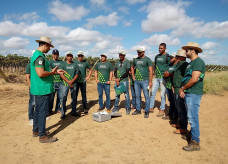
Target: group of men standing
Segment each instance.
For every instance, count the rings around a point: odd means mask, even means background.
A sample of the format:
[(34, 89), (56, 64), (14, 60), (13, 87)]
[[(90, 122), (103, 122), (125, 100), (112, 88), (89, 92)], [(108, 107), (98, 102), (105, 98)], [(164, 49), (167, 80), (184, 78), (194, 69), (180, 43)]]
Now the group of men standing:
[[(144, 118), (148, 118), (150, 112), (154, 113), (155, 95), (160, 86), (161, 92), (161, 104), (157, 116), (160, 117), (164, 115), (166, 96), (167, 93), (170, 104), (169, 118), (173, 126), (179, 128), (173, 133), (180, 134), (187, 134), (187, 122), (189, 121), (191, 126), (191, 130), (185, 138), (190, 139), (188, 146), (183, 147), (184, 150), (189, 151), (199, 150), (199, 122), (198, 117), (200, 102), (203, 92), (203, 81), (205, 70), (205, 64), (202, 59), (198, 57), (198, 53), (202, 52), (197, 43), (190, 42), (187, 46), (183, 46), (181, 50), (180, 49), (174, 57), (166, 53), (166, 44), (162, 42), (159, 46), (159, 53), (155, 58), (155, 65), (153, 70), (152, 60), (145, 55), (145, 48), (140, 46), (137, 50), (138, 56), (134, 58), (132, 64), (125, 58), (126, 52), (122, 50), (119, 53), (119, 58), (114, 67), (107, 59), (107, 54), (101, 53), (101, 60), (95, 64), (94, 68), (95, 72), (95, 77), (99, 98), (99, 107), (98, 111), (102, 111), (105, 107), (103, 101), (103, 91), (105, 91), (106, 99), (106, 106), (107, 112), (115, 112), (119, 111), (119, 105), (120, 95), (116, 94), (114, 107), (111, 111), (110, 98), (110, 83), (114, 73), (115, 79), (115, 86), (123, 85), (124, 89), (126, 114), (130, 114), (131, 109), (136, 109), (131, 115), (136, 115), (141, 114), (141, 89), (145, 98), (145, 107)], [(77, 52), (78, 59), (73, 62), (73, 53), (69, 51), (65, 54), (67, 58), (65, 62), (58, 59), (59, 55), (59, 51), (55, 49), (52, 54), (54, 60), (48, 61), (44, 54), (48, 52), (53, 46), (49, 37), (41, 37), (40, 40), (36, 40), (39, 44), (39, 48), (34, 52), (30, 62), (30, 69), (31, 73), (30, 78), (30, 94), (34, 95), (35, 103), (35, 111), (33, 115), (33, 137), (40, 136), (40, 142), (53, 142), (58, 139), (50, 136), (45, 130), (46, 117), (47, 115), (46, 109), (49, 109), (49, 114), (52, 113), (53, 104), (55, 92), (57, 92), (57, 96), (55, 112), (61, 112), (61, 120), (66, 117), (66, 104), (68, 91), (71, 90), (71, 107), (72, 105), (71, 115), (77, 117), (81, 114), (76, 112), (78, 90), (81, 89), (84, 112), (88, 113), (86, 93), (86, 81), (89, 80), (92, 73), (92, 69), (89, 63), (83, 59), (84, 55), (82, 51)], [(129, 92), (129, 76), (130, 78), (130, 86), (132, 94), (132, 107), (131, 106)], [(192, 61), (189, 63), (185, 62), (187, 56)], [(154, 71), (156, 76), (152, 82)], [(87, 68), (90, 71), (86, 77)]]

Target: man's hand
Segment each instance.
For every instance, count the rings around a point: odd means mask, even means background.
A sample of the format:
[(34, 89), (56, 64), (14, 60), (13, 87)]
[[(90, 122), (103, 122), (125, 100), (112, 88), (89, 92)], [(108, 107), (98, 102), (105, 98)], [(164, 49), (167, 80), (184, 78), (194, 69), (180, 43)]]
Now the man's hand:
[(149, 82), (149, 88), (152, 88), (152, 82)]
[(54, 74), (57, 72), (58, 67), (57, 65), (54, 69), (53, 68), (51, 72)]
[(68, 83), (71, 87), (73, 83), (73, 82), (71, 79), (69, 82), (68, 80)]
[(135, 81), (135, 77), (132, 76), (133, 81)]
[(185, 94), (182, 88), (179, 89), (179, 94), (181, 98), (184, 98), (185, 96)]
[(110, 81), (105, 82), (108, 84), (110, 84)]
[(99, 83), (101, 81), (97, 80), (96, 79), (96, 83)]
[(85, 79), (85, 81), (87, 81), (91, 78), (87, 76)]
[(58, 69), (57, 72), (59, 74), (64, 74), (66, 72), (64, 70), (60, 69)]

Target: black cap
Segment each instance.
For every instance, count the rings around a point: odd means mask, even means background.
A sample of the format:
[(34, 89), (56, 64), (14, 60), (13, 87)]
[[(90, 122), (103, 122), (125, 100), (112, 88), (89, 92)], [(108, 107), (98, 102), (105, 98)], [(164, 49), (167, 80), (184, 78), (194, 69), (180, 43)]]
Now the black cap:
[(52, 54), (59, 54), (59, 51), (56, 49), (55, 48), (52, 52)]

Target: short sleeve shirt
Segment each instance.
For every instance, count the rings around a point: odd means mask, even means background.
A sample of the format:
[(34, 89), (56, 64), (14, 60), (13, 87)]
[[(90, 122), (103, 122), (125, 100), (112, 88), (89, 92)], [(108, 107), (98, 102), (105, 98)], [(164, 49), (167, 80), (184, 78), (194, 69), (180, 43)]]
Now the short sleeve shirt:
[(31, 74), (30, 65), (30, 64), (29, 62), (26, 66), (26, 69), (25, 74)]
[(144, 58), (134, 58), (133, 61), (133, 65), (135, 68), (135, 80), (138, 81), (142, 81), (149, 80), (149, 69), (150, 65), (152, 68), (152, 63), (151, 59), (145, 56)]
[[(120, 62), (122, 61), (118, 61), (115, 63), (115, 67), (117, 70), (117, 77), (119, 78), (126, 73), (127, 70), (129, 70), (131, 65), (130, 66), (130, 61), (126, 59), (124, 60), (126, 61)], [(128, 81), (128, 77), (127, 77), (123, 79), (122, 78), (121, 82), (126, 81)]]
[[(60, 69), (62, 69), (66, 71), (68, 75), (67, 74), (67, 79), (71, 80), (72, 79), (76, 76), (75, 75), (79, 73), (79, 70), (77, 64), (73, 62), (74, 63), (68, 64), (67, 62), (63, 62), (61, 66), (60, 65)], [(75, 85), (75, 82), (74, 83)]]
[(107, 83), (105, 82), (109, 81), (110, 76), (110, 72), (113, 71), (113, 67), (111, 63), (108, 61), (104, 62), (105, 63), (101, 62), (98, 62), (95, 67), (96, 68), (94, 69), (98, 71), (98, 79), (100, 82), (101, 83)]
[(45, 59), (44, 58), (40, 56), (41, 57), (38, 57), (35, 61), (35, 67), (39, 67), (44, 68), (45, 66)]
[(181, 87), (181, 80), (183, 79), (185, 72), (186, 68), (188, 65), (189, 64), (185, 61), (181, 61), (177, 63), (176, 66), (175, 71), (174, 69), (174, 74), (172, 82), (174, 88), (174, 92), (175, 94), (179, 94), (179, 90)]
[(168, 71), (169, 67), (168, 66), (170, 63), (170, 57), (167, 57), (168, 54), (162, 55), (159, 54), (157, 57), (158, 58), (154, 60), (156, 60), (156, 69), (155, 67), (156, 78), (162, 78), (165, 71)]
[[(191, 75), (193, 71), (200, 71), (201, 73), (202, 78), (199, 78), (197, 82), (191, 87), (187, 89), (186, 88), (186, 93), (196, 94), (201, 95), (203, 94), (203, 79), (205, 72), (206, 69), (205, 62), (199, 57), (194, 60), (190, 62), (186, 69), (185, 74), (185, 78), (187, 75), (188, 77), (190, 73)], [(190, 79), (189, 80), (184, 82), (185, 85)]]
[(85, 81), (86, 73), (86, 69), (90, 69), (91, 67), (90, 63), (88, 61), (84, 60), (81, 62), (77, 60), (75, 61), (74, 61), (77, 65), (79, 69), (80, 72), (78, 77), (76, 81), (76, 82), (80, 82), (80, 83)]

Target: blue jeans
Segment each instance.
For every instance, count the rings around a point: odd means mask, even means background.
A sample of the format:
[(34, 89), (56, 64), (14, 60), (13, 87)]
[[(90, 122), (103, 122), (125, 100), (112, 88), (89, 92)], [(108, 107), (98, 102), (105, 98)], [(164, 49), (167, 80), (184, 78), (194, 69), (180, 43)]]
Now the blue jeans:
[(30, 89), (29, 91), (29, 101), (28, 112), (29, 120), (33, 119), (34, 112), (35, 108), (35, 96), (30, 93)]
[(59, 83), (54, 83), (55, 92), (51, 93), (50, 98), (50, 104), (49, 113), (51, 113), (53, 108), (54, 99), (55, 95), (55, 93), (57, 93), (56, 104), (55, 109), (56, 113), (59, 109), (60, 111), (60, 87), (61, 83), (57, 82)]
[(188, 121), (189, 121), (191, 128), (191, 132), (192, 140), (197, 141), (195, 142), (200, 142), (199, 135), (200, 137), (199, 122), (199, 116), (198, 118), (199, 113), (199, 109), (202, 96), (203, 95), (189, 94), (185, 94), (185, 100), (187, 112)]
[(60, 101), (61, 107), (60, 109), (62, 114), (65, 114), (66, 112), (66, 106), (67, 96), (70, 89), (71, 92), (71, 105), (72, 109), (71, 113), (73, 114), (76, 113), (76, 88), (75, 84), (73, 87), (68, 86), (64, 86), (62, 83), (60, 86), (60, 91), (61, 89), (60, 94), (61, 92)]
[[(123, 83), (126, 88), (126, 92), (124, 93), (125, 97), (125, 106), (126, 110), (130, 110), (130, 103), (129, 88), (129, 82), (127, 81), (125, 81), (120, 83)], [(119, 105), (120, 95), (115, 94), (117, 95), (115, 95), (115, 100), (114, 109), (119, 110)]]
[(49, 106), (50, 94), (46, 94), (48, 95), (43, 95), (41, 96), (35, 95), (35, 111), (33, 117), (33, 132), (39, 132), (39, 136), (44, 136), (46, 133), (45, 129), (46, 125), (46, 113), (49, 108)]
[[(136, 97), (135, 92), (134, 85), (131, 85), (130, 88), (131, 88), (132, 102), (132, 107), (135, 108), (136, 108)], [(140, 99), (141, 101), (141, 96)]]
[(110, 109), (110, 85), (105, 83), (98, 83), (97, 86), (98, 93), (99, 95), (99, 108), (103, 109), (104, 108), (103, 99), (103, 90), (105, 91), (106, 99), (106, 108), (109, 109)]
[(76, 106), (77, 104), (77, 99), (79, 90), (80, 88), (81, 93), (82, 101), (84, 109), (87, 109), (87, 103), (86, 88), (86, 82), (81, 82), (83, 83), (76, 83)]
[(179, 119), (180, 128), (184, 130), (187, 130), (187, 126), (188, 122), (187, 117), (187, 111), (185, 105), (184, 99), (179, 96), (179, 94), (175, 94), (176, 103), (176, 107), (178, 111), (178, 113), (180, 120)]
[(149, 84), (149, 81), (147, 80), (143, 81), (134, 81), (134, 85), (136, 97), (136, 110), (141, 111), (141, 89), (142, 89), (144, 94), (145, 100), (145, 112), (149, 112), (150, 105), (149, 90), (147, 88)]
[(155, 78), (153, 81), (152, 93), (150, 99), (150, 108), (154, 108), (155, 101), (155, 97), (158, 89), (159, 89), (159, 85), (160, 86), (161, 92), (161, 102), (160, 109), (163, 110), (165, 109), (166, 97), (165, 98), (166, 90), (166, 80), (163, 78)]
[(170, 119), (173, 120), (177, 119), (178, 117), (178, 112), (175, 105), (175, 99), (174, 94), (172, 90), (173, 89), (170, 89), (166, 88), (167, 96), (170, 103), (169, 114)]

